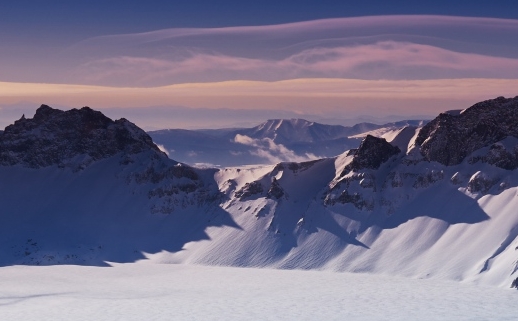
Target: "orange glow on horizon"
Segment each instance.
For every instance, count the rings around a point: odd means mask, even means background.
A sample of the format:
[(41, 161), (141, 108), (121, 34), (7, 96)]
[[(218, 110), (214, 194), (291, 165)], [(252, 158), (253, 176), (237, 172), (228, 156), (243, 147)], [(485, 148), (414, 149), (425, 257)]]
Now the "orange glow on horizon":
[(381, 111), (406, 113), (406, 112), (434, 114), (449, 108), (444, 105), (466, 102), (466, 107), (475, 102), (500, 96), (515, 97), (518, 93), (518, 79), (450, 79), (428, 80), (362, 80), (325, 78), (327, 79), (298, 79), (272, 82), (250, 81), (232, 81), (208, 83), (191, 83), (149, 88), (127, 88), (60, 84), (16, 83), (0, 82), (0, 104), (13, 104), (24, 101), (39, 104), (43, 103), (70, 106), (90, 106), (97, 108), (120, 107), (124, 108), (154, 106), (182, 106), (194, 108), (265, 109), (276, 110), (326, 111), (331, 110), (357, 111), (367, 107), (377, 108)]

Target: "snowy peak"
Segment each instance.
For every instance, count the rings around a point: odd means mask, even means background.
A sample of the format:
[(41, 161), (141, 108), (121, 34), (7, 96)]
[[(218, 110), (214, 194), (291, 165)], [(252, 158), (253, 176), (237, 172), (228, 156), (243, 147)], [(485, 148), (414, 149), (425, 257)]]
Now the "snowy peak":
[(297, 142), (309, 142), (309, 143), (346, 137), (349, 135), (350, 129), (346, 127), (337, 125), (326, 125), (308, 121), (303, 119), (273, 119), (250, 129), (246, 130), (240, 133), (256, 139), (261, 139), (268, 138), (273, 140), (277, 143), (286, 144)]
[(80, 158), (83, 164), (109, 157), (122, 152), (126, 154), (134, 154), (146, 151), (152, 151), (161, 154), (158, 148), (144, 131), (125, 119), (121, 119), (114, 121), (99, 112), (87, 107), (65, 111), (55, 109), (43, 104), (36, 112), (33, 119), (29, 119), (24, 116), (13, 124), (6, 127), (3, 133), (0, 133), (0, 165), (7, 165), (21, 164), (29, 167), (36, 168), (57, 165), (61, 167), (75, 159)]
[(436, 161), (444, 165), (453, 165), (460, 164), (468, 155), (481, 148), (497, 142), (509, 136), (518, 137), (518, 97), (507, 99), (503, 97), (481, 102), (459, 113), (443, 113), (423, 127), (416, 140), (416, 145), (421, 146), (421, 153), (427, 161)]
[(399, 147), (402, 151), (406, 154), (414, 141), (420, 128), (410, 125), (390, 131), (382, 135), (381, 138), (385, 138), (391, 145)]
[(302, 129), (310, 126), (314, 124), (315, 123), (302, 119), (271, 119), (269, 120), (268, 120), (264, 123), (258, 126), (261, 129), (266, 129), (269, 131), (273, 130), (277, 130), (282, 127), (290, 127), (294, 129)]

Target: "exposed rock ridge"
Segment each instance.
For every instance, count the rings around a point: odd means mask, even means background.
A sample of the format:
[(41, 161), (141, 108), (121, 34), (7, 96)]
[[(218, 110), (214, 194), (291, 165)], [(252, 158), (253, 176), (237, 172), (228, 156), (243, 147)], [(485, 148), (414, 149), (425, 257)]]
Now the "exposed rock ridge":
[(436, 161), (446, 166), (459, 164), (471, 153), (481, 148), (497, 142), (508, 136), (518, 137), (518, 97), (508, 99), (503, 97), (478, 103), (458, 114), (450, 113), (443, 113), (423, 127), (416, 140), (416, 145), (421, 146), (421, 153), (426, 161)]
[(128, 154), (134, 154), (149, 150), (159, 153), (162, 153), (145, 132), (124, 118), (114, 121), (99, 112), (87, 107), (65, 111), (55, 109), (43, 104), (36, 112), (33, 119), (23, 117), (13, 124), (6, 127), (3, 133), (0, 133), (0, 164), (5, 166), (19, 164), (34, 168), (44, 167), (54, 165), (60, 165), (78, 156), (83, 156), (93, 161), (109, 157), (121, 152)]

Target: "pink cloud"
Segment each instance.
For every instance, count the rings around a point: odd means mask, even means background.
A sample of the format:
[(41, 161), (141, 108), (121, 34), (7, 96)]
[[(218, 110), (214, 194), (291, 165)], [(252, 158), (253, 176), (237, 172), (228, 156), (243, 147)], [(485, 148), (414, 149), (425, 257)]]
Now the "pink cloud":
[(349, 47), (327, 48), (317, 48), (305, 50), (279, 63), (294, 68), (311, 71), (328, 76), (338, 77), (392, 79), (419, 78), (411, 73), (419, 72), (419, 76), (423, 79), (432, 78), (457, 78), (469, 76), (474, 77), (490, 77), (515, 78), (518, 73), (518, 59), (489, 56), (477, 54), (456, 52), (427, 45), (389, 41), (372, 44)]
[(518, 32), (518, 20), (439, 16), (375, 16), (318, 20), (277, 25), (216, 28), (190, 28), (168, 29), (136, 34), (104, 36), (86, 40), (69, 49), (66, 53), (76, 61), (75, 67), (67, 71), (68, 81), (76, 83), (122, 86), (154, 86), (178, 83), (241, 80), (275, 81), (285, 79), (313, 77), (330, 77), (364, 79), (423, 79), (489, 77), (494, 78), (517, 78), (518, 44), (515, 39)]
[(133, 78), (136, 85), (159, 83), (171, 84), (175, 83), (205, 81), (222, 81), (232, 79), (267, 80), (277, 80), (314, 77), (325, 78), (382, 79), (395, 79), (474, 78), (515, 78), (518, 73), (518, 59), (489, 56), (477, 54), (456, 52), (427, 45), (390, 41), (385, 41), (372, 44), (343, 47), (306, 49), (281, 60), (244, 58), (218, 54), (194, 53), (181, 60), (171, 60), (122, 56), (98, 60), (82, 65), (77, 73), (95, 83), (120, 83)]

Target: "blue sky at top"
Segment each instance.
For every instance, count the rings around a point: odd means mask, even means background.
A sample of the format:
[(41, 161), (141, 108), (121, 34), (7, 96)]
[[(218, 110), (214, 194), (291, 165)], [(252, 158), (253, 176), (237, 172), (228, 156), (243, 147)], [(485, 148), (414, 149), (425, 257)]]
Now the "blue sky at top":
[(140, 32), (166, 28), (189, 27), (212, 27), (275, 24), (335, 17), (347, 17), (371, 15), (418, 14), (446, 15), (518, 19), (518, 0), (439, 0), (431, 1), (397, 0), (388, 1), (378, 0), (347, 1), (327, 0), (293, 0), (285, 1), (273, 0), (253, 1), (229, 0), (151, 1), (113, 0), (67, 1), (61, 0), (39, 1), (17, 0), (19, 1), (1, 1), (0, 6), (0, 38), (4, 41), (20, 42), (27, 41), (50, 42), (66, 42), (101, 35)]

